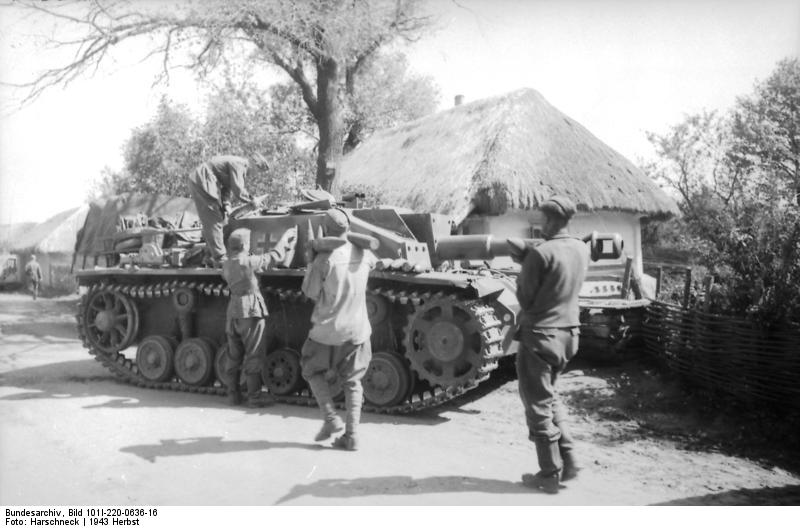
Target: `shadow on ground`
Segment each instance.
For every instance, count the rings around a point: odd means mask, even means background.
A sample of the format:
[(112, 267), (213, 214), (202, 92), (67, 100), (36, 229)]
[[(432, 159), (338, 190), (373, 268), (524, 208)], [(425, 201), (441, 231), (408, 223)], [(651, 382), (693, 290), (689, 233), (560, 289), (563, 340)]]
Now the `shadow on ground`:
[(304, 449), (316, 451), (324, 449), (324, 447), (316, 444), (306, 444), (295, 442), (272, 442), (264, 440), (254, 441), (235, 441), (225, 440), (219, 436), (205, 437), (161, 440), (159, 444), (148, 444), (124, 447), (119, 451), (133, 454), (152, 463), (158, 458), (181, 456), (188, 456), (204, 454), (219, 454), (249, 451), (260, 451), (276, 449)]
[(740, 489), (705, 495), (678, 499), (661, 503), (654, 505), (679, 506), (735, 506), (739, 505), (756, 506), (800, 506), (800, 485), (788, 485), (774, 488)]
[(59, 318), (66, 316), (74, 316), (77, 310), (79, 299), (77, 295), (55, 298), (51, 299), (47, 298), (41, 298), (34, 302), (31, 297), (26, 295), (10, 294), (2, 294), (0, 298), (3, 308), (3, 315), (13, 317), (14, 319), (37, 320)]
[(311, 484), (294, 486), (287, 495), (280, 498), (275, 504), (281, 504), (305, 496), (321, 498), (348, 498), (372, 495), (415, 495), (433, 493), (473, 492), (502, 494), (517, 493), (533, 493), (519, 483), (508, 481), (461, 476), (440, 476), (415, 479), (409, 476), (387, 476), (350, 479), (324, 479)]
[(79, 340), (75, 322), (55, 321), (45, 321), (41, 322), (16, 322), (6, 323), (2, 325), (2, 335), (7, 336), (16, 336), (23, 335), (29, 338), (25, 341), (39, 341), (46, 344), (66, 343), (72, 341), (79, 343)]
[[(593, 366), (589, 363), (577, 363), (570, 367), (575, 378), (571, 382), (567, 376), (561, 384), (561, 395), (573, 413), (590, 420), (605, 421), (610, 424), (598, 436), (584, 440), (611, 446), (630, 441), (647, 438), (674, 442), (679, 448), (699, 452), (716, 452), (731, 456), (750, 458), (767, 467), (777, 466), (800, 473), (800, 416), (796, 413), (763, 405), (746, 407), (729, 397), (707, 394), (685, 384), (675, 375), (659, 370), (657, 363), (645, 356), (616, 365)], [(593, 383), (580, 382), (581, 377), (588, 377)]]
[(475, 388), (460, 396), (429, 412), (438, 415), (439, 413), (450, 412), (470, 414), (476, 414), (480, 412), (476, 410), (463, 409), (464, 406), (486, 396), (490, 393), (496, 390), (510, 381), (516, 380), (516, 374), (513, 357), (506, 357), (501, 359), (500, 363), (497, 369), (492, 372), (489, 379), (481, 383)]
[[(319, 411), (314, 407), (298, 405), (281, 404), (259, 409), (251, 409), (244, 407), (229, 407), (223, 396), (218, 395), (142, 388), (123, 382), (93, 359), (87, 359), (47, 364), (0, 373), (0, 387), (11, 387), (25, 390), (0, 397), (0, 402), (21, 402), (35, 400), (96, 397), (101, 396), (106, 398), (103, 402), (84, 405), (84, 409), (110, 408), (115, 409), (146, 408), (225, 408), (233, 412), (252, 414), (319, 419)], [(388, 415), (363, 413), (361, 423), (397, 424), (429, 426), (445, 423), (447, 419), (432, 415)]]

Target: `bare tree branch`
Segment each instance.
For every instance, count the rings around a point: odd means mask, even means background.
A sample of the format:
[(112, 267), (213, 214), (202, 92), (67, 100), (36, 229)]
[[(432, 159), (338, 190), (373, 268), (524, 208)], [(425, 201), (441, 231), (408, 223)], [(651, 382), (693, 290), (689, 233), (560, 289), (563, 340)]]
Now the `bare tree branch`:
[[(20, 0), (16, 5), (80, 31), (78, 36), (59, 35), (54, 42), (59, 47), (74, 48), (74, 56), (64, 64), (43, 71), (29, 81), (10, 85), (28, 90), (21, 104), (29, 103), (53, 86), (65, 86), (81, 76), (96, 72), (113, 51), (125, 43), (140, 42), (142, 37), (153, 36), (159, 42), (143, 52), (143, 61), (160, 56), (161, 60), (154, 83), (169, 81), (169, 72), (177, 67), (184, 67), (203, 75), (217, 67), (223, 55), (229, 51), (233, 42), (245, 42), (258, 51), (260, 58), (284, 71), (300, 90), (304, 102), (316, 120), (320, 131), (319, 141), (326, 146), (319, 149), (318, 178), (331, 178), (324, 170), (341, 156), (345, 133), (344, 115), (348, 112), (348, 100), (340, 93), (353, 93), (357, 73), (375, 52), (395, 39), (415, 40), (432, 20), (417, 13), (420, 0), (308, 0), (301, 2), (286, 0), (255, 1), (249, 0), (207, 1), (199, 4), (201, 11), (188, 3), (140, 3), (128, 1), (96, 0), (72, 3), (46, 3), (33, 0)], [(305, 69), (310, 66), (316, 69), (316, 77), (310, 80)], [(192, 58), (185, 64), (180, 64), (185, 53)]]

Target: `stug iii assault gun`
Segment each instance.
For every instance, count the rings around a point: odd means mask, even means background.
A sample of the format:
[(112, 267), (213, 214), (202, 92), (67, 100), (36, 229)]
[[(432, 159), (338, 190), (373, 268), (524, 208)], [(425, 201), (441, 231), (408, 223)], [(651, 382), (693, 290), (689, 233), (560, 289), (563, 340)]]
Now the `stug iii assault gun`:
[[(405, 413), (435, 407), (470, 390), (489, 377), (501, 358), (515, 354), (514, 331), (518, 310), (514, 275), (485, 267), (460, 267), (460, 260), (478, 261), (504, 255), (518, 257), (541, 241), (494, 238), (489, 235), (452, 235), (450, 221), (442, 215), (400, 212), (382, 208), (343, 208), (350, 219), (354, 242), (369, 245), (379, 260), (369, 279), (367, 299), (373, 357), (363, 381), (366, 411), (389, 413)], [(80, 271), (76, 274), (83, 292), (77, 311), (78, 333), (91, 354), (124, 381), (144, 387), (223, 395), (225, 391), (222, 373), (227, 349), (224, 326), (229, 291), (218, 269), (201, 267), (194, 258), (202, 246), (187, 246), (170, 230), (151, 229), (119, 234), (114, 265)], [(299, 352), (309, 331), (312, 304), (300, 291), (308, 257), (303, 248), (318, 239), (326, 209), (338, 205), (328, 198), (298, 204), (279, 210), (232, 213), (227, 230), (243, 227), (251, 230), (251, 253), (267, 252), (287, 229), (297, 229), (298, 246), (288, 266), (263, 272), (258, 280), (269, 309), (266, 361), (262, 373), (264, 384), (278, 401), (314, 406), (313, 396), (300, 374)], [(617, 258), (622, 248), (618, 235), (588, 235), (593, 259)]]

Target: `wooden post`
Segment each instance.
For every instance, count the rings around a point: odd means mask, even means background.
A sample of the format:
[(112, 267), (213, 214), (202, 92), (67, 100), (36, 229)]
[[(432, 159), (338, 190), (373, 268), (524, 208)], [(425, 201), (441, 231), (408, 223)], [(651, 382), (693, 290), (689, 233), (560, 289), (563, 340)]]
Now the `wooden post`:
[(704, 311), (708, 312), (710, 306), (710, 302), (711, 292), (714, 282), (714, 278), (711, 274), (705, 278), (704, 283), (705, 288), (704, 289)]
[(634, 299), (639, 300), (643, 298), (643, 293), (641, 276), (637, 273), (633, 273), (631, 279), (631, 290), (634, 296)]
[(682, 307), (687, 308), (688, 307), (691, 289), (692, 275), (692, 268), (688, 266), (685, 270), (685, 280), (683, 300)]
[(625, 269), (622, 281), (621, 294), (621, 298), (627, 298), (631, 276), (632, 269), (633, 257), (629, 256), (626, 259)]
[(655, 293), (655, 298), (658, 299), (661, 290), (663, 278), (663, 266), (659, 265), (657, 269), (657, 279)]

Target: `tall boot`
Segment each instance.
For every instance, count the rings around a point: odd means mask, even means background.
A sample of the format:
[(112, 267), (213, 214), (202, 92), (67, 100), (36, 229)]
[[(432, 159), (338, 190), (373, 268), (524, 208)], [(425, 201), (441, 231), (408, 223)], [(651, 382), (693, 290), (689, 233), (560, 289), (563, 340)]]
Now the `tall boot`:
[(581, 469), (577, 462), (572, 450), (561, 450), (560, 454), (562, 459), (563, 465), (561, 473), (561, 481), (564, 482), (576, 478), (578, 473)]
[(326, 402), (324, 403), (320, 403), (320, 407), (323, 417), (323, 425), (315, 437), (314, 441), (322, 441), (326, 440), (335, 434), (343, 430), (345, 426), (342, 420), (337, 414), (333, 402)]
[(358, 444), (357, 429), (360, 422), (363, 392), (360, 382), (351, 382), (346, 382), (344, 387), (345, 395), (346, 416), (345, 427), (345, 434), (335, 440), (332, 447), (353, 451), (358, 450)]
[(247, 396), (247, 406), (252, 408), (263, 407), (271, 405), (274, 403), (272, 396), (262, 392), (262, 379), (260, 374), (256, 373), (250, 374), (249, 372), (246, 376)]
[(307, 381), (318, 404), (323, 420), (323, 425), (315, 437), (315, 441), (321, 441), (326, 440), (334, 434), (344, 430), (344, 424), (337, 414), (328, 383), (323, 374), (308, 377)]
[(540, 470), (537, 474), (525, 474), (521, 477), (524, 485), (547, 493), (554, 494), (558, 493), (559, 489), (559, 479), (562, 463), (557, 440), (551, 440), (546, 437), (537, 437), (534, 439)]
[(580, 468), (573, 453), (574, 443), (568, 427), (569, 423), (567, 411), (562, 402), (559, 399), (554, 406), (553, 424), (560, 430), (561, 435), (558, 441), (560, 455), (563, 463), (560, 479), (562, 482), (570, 480), (576, 477)]
[(240, 375), (239, 371), (237, 370), (229, 376), (227, 387), (227, 403), (232, 406), (236, 406), (242, 404), (242, 396), (239, 383)]

